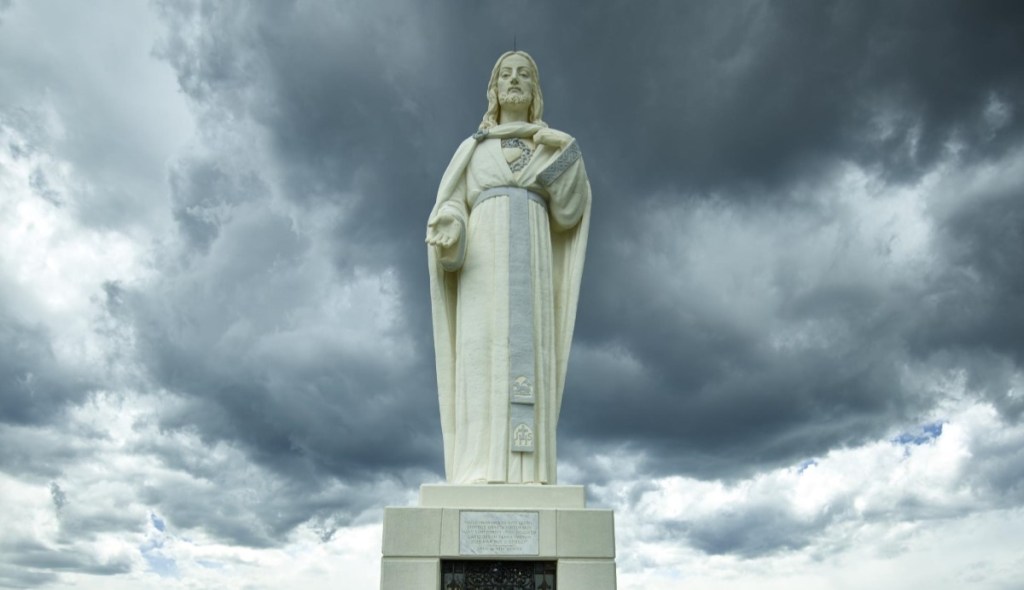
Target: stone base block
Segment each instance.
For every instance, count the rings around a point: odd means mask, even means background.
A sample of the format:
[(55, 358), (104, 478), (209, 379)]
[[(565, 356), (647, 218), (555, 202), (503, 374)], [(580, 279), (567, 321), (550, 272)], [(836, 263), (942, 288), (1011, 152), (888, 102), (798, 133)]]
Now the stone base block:
[(419, 558), (407, 558), (383, 557), (381, 571), (381, 589), (421, 590), (440, 590), (440, 563), (439, 559)]
[(556, 586), (558, 590), (616, 590), (616, 573), (614, 559), (581, 560), (577, 559), (559, 559), (558, 564)]
[(612, 510), (586, 509), (582, 486), (542, 486), (520, 485), (460, 486), (433, 485), (421, 487), (421, 507), (385, 508), (381, 590), (440, 590), (441, 559), (557, 561), (557, 587), (561, 590), (615, 590), (615, 568), (614, 519)]

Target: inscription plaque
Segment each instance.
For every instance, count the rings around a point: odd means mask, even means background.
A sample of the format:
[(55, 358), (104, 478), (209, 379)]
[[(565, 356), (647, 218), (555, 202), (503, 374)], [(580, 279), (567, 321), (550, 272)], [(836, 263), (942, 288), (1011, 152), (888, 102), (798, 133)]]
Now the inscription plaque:
[(539, 512), (506, 512), (460, 511), (459, 547), (460, 555), (539, 555)]

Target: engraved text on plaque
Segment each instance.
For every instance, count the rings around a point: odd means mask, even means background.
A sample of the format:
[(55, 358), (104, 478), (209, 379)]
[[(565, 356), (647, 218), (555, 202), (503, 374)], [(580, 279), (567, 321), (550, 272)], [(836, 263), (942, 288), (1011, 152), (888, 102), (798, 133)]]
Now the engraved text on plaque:
[(504, 512), (460, 511), (459, 548), (460, 555), (539, 555), (539, 514), (535, 512)]

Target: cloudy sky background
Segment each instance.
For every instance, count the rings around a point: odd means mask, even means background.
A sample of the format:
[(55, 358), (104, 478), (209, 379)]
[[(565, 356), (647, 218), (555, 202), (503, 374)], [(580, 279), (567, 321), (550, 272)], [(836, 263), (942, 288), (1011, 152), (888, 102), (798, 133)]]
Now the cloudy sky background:
[(477, 128), (489, 69), (515, 37), (539, 62), (548, 122), (580, 141), (595, 194), (590, 246), (559, 433), (560, 482), (587, 485), (589, 504), (616, 509), (620, 589), (909, 588), (1010, 590), (1024, 579), (1024, 6), (1012, 1), (567, 2), (515, 1), (79, 2), (0, 0), (0, 588), (375, 588), (378, 578), (382, 506), (414, 503), (419, 485), (443, 478), (423, 235), (438, 180), (456, 145)]

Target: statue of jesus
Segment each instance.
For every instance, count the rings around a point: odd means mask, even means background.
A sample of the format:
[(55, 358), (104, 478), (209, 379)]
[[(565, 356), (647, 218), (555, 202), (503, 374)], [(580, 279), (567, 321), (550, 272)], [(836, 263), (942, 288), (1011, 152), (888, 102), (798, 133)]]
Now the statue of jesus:
[(494, 66), (487, 89), (488, 107), (478, 131), (459, 146), (442, 178), (434, 207), (426, 223), (437, 377), (447, 482), (469, 484), (502, 483), (556, 484), (556, 431), (574, 325), (589, 225), (591, 192), (579, 146), (569, 134), (552, 129), (542, 120), (543, 101), (536, 63), (526, 52), (514, 51), (503, 54)]

